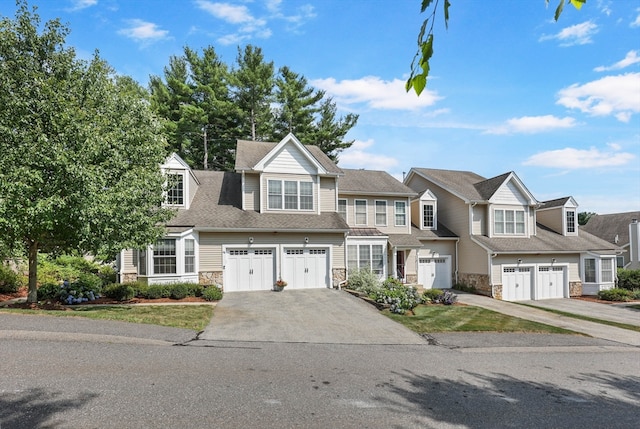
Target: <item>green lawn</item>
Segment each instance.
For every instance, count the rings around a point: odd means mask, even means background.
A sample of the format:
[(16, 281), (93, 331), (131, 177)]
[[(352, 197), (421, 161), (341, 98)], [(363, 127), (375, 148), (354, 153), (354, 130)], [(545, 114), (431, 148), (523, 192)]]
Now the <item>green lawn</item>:
[(135, 323), (141, 323), (189, 329), (196, 331), (201, 331), (208, 325), (213, 313), (213, 307), (209, 305), (184, 305), (140, 306), (114, 305), (112, 306), (86, 306), (70, 307), (70, 311), (9, 309), (1, 308), (0, 312), (8, 312), (24, 314), (47, 315), (63, 317), (84, 317), (96, 319), (113, 320)]
[(575, 332), (535, 322), (513, 317), (477, 307), (455, 305), (451, 306), (437, 305), (420, 305), (414, 309), (415, 315), (401, 315), (393, 314), (384, 309), (383, 314), (404, 325), (408, 328), (418, 333), (449, 332), (514, 332), (543, 333), (576, 334)]

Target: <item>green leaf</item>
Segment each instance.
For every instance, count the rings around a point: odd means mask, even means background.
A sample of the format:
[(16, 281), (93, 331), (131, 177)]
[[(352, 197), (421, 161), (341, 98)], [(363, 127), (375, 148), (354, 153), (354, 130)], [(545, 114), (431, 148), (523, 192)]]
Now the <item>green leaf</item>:
[(429, 19), (426, 19), (423, 23), (420, 29), (420, 31), (418, 37), (418, 42), (416, 43), (420, 44), (423, 42), (423, 38), (425, 33), (426, 27), (428, 23)]
[(558, 7), (556, 9), (554, 19), (557, 22), (563, 10), (565, 0), (560, 0)]
[(445, 0), (444, 7), (445, 25), (445, 26), (448, 31), (449, 12), (449, 8), (451, 5), (449, 1), (450, 0)]
[(586, 0), (570, 0), (570, 3), (579, 11), (586, 2)]
[[(427, 82), (426, 75), (424, 74), (419, 74), (413, 78), (413, 87), (417, 95), (419, 96), (426, 86), (426, 80)], [(427, 64), (427, 68), (428, 70), (428, 66)]]
[(424, 70), (424, 64), (426, 63), (428, 71), (428, 60), (432, 57), (433, 53), (433, 42), (434, 38), (432, 33), (428, 37), (426, 42), (422, 43), (420, 47), (422, 54), (421, 61), (420, 59), (420, 64)]
[(429, 6), (432, 2), (434, 0), (422, 0), (421, 9), (421, 13), (423, 13)]

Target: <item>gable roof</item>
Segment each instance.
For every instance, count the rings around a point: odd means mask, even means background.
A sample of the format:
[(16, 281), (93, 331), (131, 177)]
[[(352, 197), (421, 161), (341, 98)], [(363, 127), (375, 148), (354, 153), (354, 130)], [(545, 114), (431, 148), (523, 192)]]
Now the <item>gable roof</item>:
[(345, 232), (350, 229), (339, 213), (329, 212), (319, 214), (311, 213), (262, 213), (242, 210), (241, 174), (232, 172), (202, 171), (193, 171), (201, 184), (188, 210), (179, 210), (174, 217), (167, 223), (167, 227), (181, 227), (188, 226), (200, 230), (236, 230), (257, 231), (261, 230), (274, 231), (292, 231)]
[(611, 243), (615, 244), (615, 237), (618, 236), (618, 240), (617, 245), (624, 246), (629, 243), (629, 225), (632, 221), (632, 219), (636, 219), (640, 221), (640, 211), (627, 212), (601, 215), (594, 215), (590, 217), (586, 225), (580, 227), (581, 232), (586, 231), (603, 239)]
[[(298, 142), (292, 134), (278, 143), (272, 142), (264, 142), (244, 140), (237, 140), (235, 171), (253, 171), (258, 164), (266, 158), (270, 152), (274, 151), (279, 145), (283, 145), (290, 141)], [(342, 170), (317, 146), (300, 144), (301, 148), (307, 151), (307, 154), (329, 174), (336, 175), (342, 174)]]
[(577, 206), (577, 204), (573, 197), (569, 196), (567, 197), (557, 198), (557, 199), (541, 202), (539, 209), (540, 210), (548, 209), (557, 207), (561, 207), (565, 206), (568, 202), (572, 202), (572, 206), (573, 205)]
[(476, 241), (489, 251), (496, 253), (577, 253), (590, 251), (595, 252), (613, 253), (622, 250), (618, 247), (589, 233), (582, 233), (578, 236), (563, 236), (548, 228), (538, 223), (536, 234), (527, 238), (517, 237), (496, 237), (492, 238), (485, 236), (476, 235), (472, 236), (472, 240)]
[(396, 179), (388, 173), (383, 171), (352, 169), (343, 169), (344, 176), (340, 178), (338, 193), (343, 194), (374, 195), (386, 195), (416, 197), (418, 194), (413, 190)]

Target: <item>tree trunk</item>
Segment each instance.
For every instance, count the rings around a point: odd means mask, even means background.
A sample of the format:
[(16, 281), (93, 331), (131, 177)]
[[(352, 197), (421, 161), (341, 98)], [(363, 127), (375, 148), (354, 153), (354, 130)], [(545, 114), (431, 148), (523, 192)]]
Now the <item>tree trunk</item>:
[(29, 280), (27, 302), (32, 303), (37, 303), (37, 275), (38, 243), (34, 240), (30, 240), (28, 246), (28, 260), (29, 272), (28, 276)]
[(203, 169), (206, 170), (208, 169), (208, 152), (207, 133), (207, 127), (205, 124), (203, 133), (204, 137), (204, 152)]
[(250, 113), (251, 129), (251, 136), (253, 141), (256, 141), (256, 121), (254, 109), (252, 108)]

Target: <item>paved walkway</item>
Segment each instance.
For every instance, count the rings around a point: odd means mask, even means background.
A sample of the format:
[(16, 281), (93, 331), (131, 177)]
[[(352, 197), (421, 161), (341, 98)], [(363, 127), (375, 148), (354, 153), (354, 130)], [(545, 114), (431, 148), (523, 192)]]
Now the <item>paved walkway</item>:
[[(640, 347), (640, 333), (634, 331), (558, 315), (544, 310), (482, 296), (455, 291), (458, 296), (458, 301), (465, 304), (472, 305), (516, 317), (562, 328), (586, 334), (590, 336), (629, 345)], [(563, 311), (579, 314), (583, 307), (584, 301), (565, 299), (558, 300), (559, 301), (566, 301)], [(601, 309), (600, 313), (590, 315), (594, 317), (609, 320), (610, 314), (606, 311), (613, 311), (613, 309), (605, 310)], [(527, 302), (536, 306), (547, 301), (533, 301)], [(633, 311), (629, 309), (614, 307), (622, 312)], [(595, 305), (609, 307), (609, 305), (593, 303)]]
[(607, 304), (592, 302), (576, 299), (552, 299), (548, 300), (526, 301), (521, 302), (521, 303), (543, 308), (551, 309), (594, 318), (632, 325), (640, 327), (640, 311), (629, 307), (625, 304)]
[(327, 289), (285, 290), (281, 292), (264, 291), (248, 292), (227, 292), (216, 307), (211, 323), (198, 338), (202, 340), (224, 341), (314, 343), (341, 344), (425, 344), (425, 340), (417, 334), (397, 323), (379, 314), (378, 310), (369, 304), (343, 291)]

